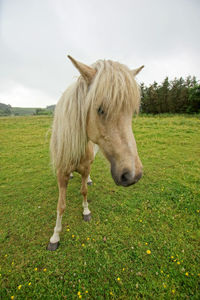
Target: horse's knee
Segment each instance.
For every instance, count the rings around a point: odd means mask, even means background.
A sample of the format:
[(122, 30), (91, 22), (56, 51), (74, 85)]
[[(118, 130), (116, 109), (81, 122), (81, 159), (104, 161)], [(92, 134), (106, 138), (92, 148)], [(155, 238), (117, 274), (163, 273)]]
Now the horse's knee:
[(81, 191), (81, 192), (84, 197), (87, 196), (87, 192), (88, 192), (87, 186), (82, 186)]
[(58, 211), (60, 216), (62, 216), (66, 208), (66, 204), (65, 203), (61, 203), (60, 205), (60, 202), (57, 208), (57, 212)]

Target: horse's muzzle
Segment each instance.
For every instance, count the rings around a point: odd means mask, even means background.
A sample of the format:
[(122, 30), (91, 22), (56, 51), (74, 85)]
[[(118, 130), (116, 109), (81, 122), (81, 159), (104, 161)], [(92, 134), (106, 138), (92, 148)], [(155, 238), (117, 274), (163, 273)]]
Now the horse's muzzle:
[(125, 187), (132, 185), (138, 182), (142, 176), (142, 172), (138, 173), (136, 176), (132, 176), (132, 173), (130, 172), (124, 172), (121, 176), (120, 181), (120, 185), (124, 186)]
[(136, 174), (136, 175), (132, 172), (126, 169), (120, 174), (117, 174), (114, 169), (114, 168), (111, 167), (111, 173), (114, 180), (117, 185), (121, 185), (122, 186), (127, 187), (134, 184), (138, 182), (142, 176), (142, 171)]

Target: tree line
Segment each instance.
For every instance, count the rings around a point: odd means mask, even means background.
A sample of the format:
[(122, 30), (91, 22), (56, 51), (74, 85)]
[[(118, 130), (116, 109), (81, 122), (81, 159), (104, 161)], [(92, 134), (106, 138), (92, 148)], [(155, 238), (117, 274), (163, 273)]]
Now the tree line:
[(173, 80), (169, 81), (168, 77), (165, 78), (163, 82), (159, 84), (155, 82), (147, 87), (142, 82), (141, 87), (141, 112), (144, 113), (158, 114), (163, 113), (200, 113), (200, 84), (198, 80), (194, 77), (189, 76), (185, 79), (181, 78), (176, 78)]

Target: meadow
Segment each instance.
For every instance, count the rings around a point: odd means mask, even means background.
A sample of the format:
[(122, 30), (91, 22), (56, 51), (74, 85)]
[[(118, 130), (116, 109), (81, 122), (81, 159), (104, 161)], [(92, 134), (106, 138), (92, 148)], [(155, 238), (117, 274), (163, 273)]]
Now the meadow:
[(49, 163), (49, 141), (52, 118), (47, 116), (21, 117), (0, 117), (0, 189), (0, 299), (200, 299), (198, 286), (200, 278), (199, 253), (200, 229), (199, 225), (200, 203), (200, 116), (174, 115), (140, 116), (133, 119), (133, 128), (144, 170), (144, 175), (136, 185), (126, 188), (116, 186), (111, 178), (109, 165), (100, 152), (97, 156), (92, 168), (91, 176), (93, 180), (93, 186), (89, 187), (89, 206), (92, 213), (92, 221), (86, 224), (82, 219), (82, 197), (80, 191), (80, 177), (77, 173), (70, 182), (67, 193), (67, 208), (63, 220), (63, 229), (60, 246), (56, 252), (47, 251), (46, 247), (55, 225), (58, 190), (56, 180)]

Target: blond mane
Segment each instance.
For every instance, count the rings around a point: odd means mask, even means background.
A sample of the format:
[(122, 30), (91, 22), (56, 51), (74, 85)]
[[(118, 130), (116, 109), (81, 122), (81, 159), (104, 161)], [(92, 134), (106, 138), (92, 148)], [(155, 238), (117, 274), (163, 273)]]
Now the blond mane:
[(126, 66), (116, 62), (103, 60), (99, 60), (94, 64), (92, 66), (97, 72), (89, 88), (82, 76), (79, 77), (76, 83), (72, 84), (63, 94), (58, 103), (55, 110), (50, 147), (52, 163), (55, 169), (60, 169), (66, 171), (71, 166), (77, 166), (79, 163), (81, 158), (85, 153), (86, 146), (88, 142), (86, 130), (86, 122), (89, 109), (92, 108), (98, 109), (100, 106), (105, 109), (107, 118), (114, 118), (119, 114), (121, 110), (126, 110), (138, 113), (140, 104), (140, 90), (131, 71)]

